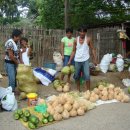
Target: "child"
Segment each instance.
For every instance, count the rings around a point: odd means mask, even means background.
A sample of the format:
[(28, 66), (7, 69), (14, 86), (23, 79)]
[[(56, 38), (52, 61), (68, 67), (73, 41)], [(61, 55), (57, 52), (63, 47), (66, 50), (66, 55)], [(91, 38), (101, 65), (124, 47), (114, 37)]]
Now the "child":
[(28, 39), (26, 38), (21, 38), (20, 45), (21, 43), (21, 46), (20, 53), (21, 51), (20, 55), (20, 59), (21, 63), (26, 65), (30, 65), (30, 60), (29, 60), (32, 53), (32, 50), (28, 44)]
[(89, 37), (86, 35), (87, 31), (86, 27), (82, 26), (83, 27), (80, 27), (78, 31), (79, 31), (79, 35), (76, 39), (74, 43), (73, 51), (72, 53), (69, 61), (68, 64), (71, 64), (71, 62), (75, 54), (74, 62), (75, 60), (75, 72), (74, 77), (77, 82), (77, 88), (80, 92), (80, 80), (81, 72), (83, 72), (83, 77), (86, 82), (86, 90), (90, 90), (90, 78), (89, 65), (89, 61), (90, 55), (89, 50), (93, 51), (92, 52), (94, 63), (97, 64), (96, 57), (96, 55), (95, 50), (91, 41), (90, 37)]
[[(73, 50), (73, 44), (75, 39), (74, 38), (73, 36), (72, 38), (73, 30), (74, 29), (68, 28), (66, 30), (66, 36), (62, 38), (61, 43), (61, 50), (63, 62), (63, 66), (67, 66), (68, 64), (69, 58), (70, 60), (70, 56)], [(68, 80), (66, 81), (70, 82), (70, 80), (71, 74), (68, 75)], [(64, 79), (64, 75), (61, 75), (61, 80), (63, 80)], [(74, 61), (72, 60), (70, 64), (73, 65), (74, 65)]]

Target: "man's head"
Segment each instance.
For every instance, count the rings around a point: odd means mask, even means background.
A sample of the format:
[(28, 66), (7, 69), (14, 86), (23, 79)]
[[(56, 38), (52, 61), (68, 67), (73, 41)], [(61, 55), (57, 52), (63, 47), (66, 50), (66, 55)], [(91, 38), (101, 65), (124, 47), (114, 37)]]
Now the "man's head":
[(67, 28), (66, 31), (66, 35), (68, 38), (72, 38), (71, 37), (73, 33), (73, 29), (71, 28)]
[(20, 43), (23, 47), (27, 47), (28, 43), (28, 39), (24, 37), (22, 39), (21, 37)]
[(84, 38), (87, 32), (87, 30), (86, 26), (81, 26), (78, 30), (81, 38)]
[(22, 33), (22, 31), (18, 29), (14, 29), (12, 33), (12, 37), (15, 42), (18, 42), (20, 40)]

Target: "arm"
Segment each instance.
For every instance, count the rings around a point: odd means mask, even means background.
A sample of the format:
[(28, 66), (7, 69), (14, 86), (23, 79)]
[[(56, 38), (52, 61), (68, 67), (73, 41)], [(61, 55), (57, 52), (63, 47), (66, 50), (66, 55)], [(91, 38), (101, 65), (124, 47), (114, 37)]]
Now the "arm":
[(61, 42), (61, 51), (62, 59), (64, 59), (64, 44), (65, 43)]
[(22, 55), (22, 51), (20, 51), (19, 55), (20, 59), (20, 63), (23, 64)]
[(8, 51), (9, 57), (15, 64), (18, 64), (18, 62), (15, 58), (13, 52), (14, 51), (10, 49), (6, 50)]
[(93, 60), (94, 64), (98, 64), (97, 63), (96, 51), (94, 47), (91, 39), (89, 38), (87, 39), (90, 41), (88, 41), (90, 49), (91, 49), (93, 57)]
[(70, 65), (72, 60), (73, 59), (76, 52), (76, 47), (77, 43), (75, 39), (73, 47), (73, 51), (72, 52), (69, 60), (68, 65)]
[(29, 47), (28, 52), (28, 56), (31, 56), (32, 55), (32, 51), (31, 47)]

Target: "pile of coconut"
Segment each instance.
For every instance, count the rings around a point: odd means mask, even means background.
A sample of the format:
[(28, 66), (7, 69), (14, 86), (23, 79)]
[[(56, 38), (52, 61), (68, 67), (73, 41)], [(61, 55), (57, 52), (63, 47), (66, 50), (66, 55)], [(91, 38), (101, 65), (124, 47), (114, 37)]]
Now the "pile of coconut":
[(82, 96), (87, 100), (92, 101), (90, 102), (95, 102), (100, 99), (100, 100), (104, 100), (103, 101), (115, 99), (121, 102), (126, 103), (130, 101), (130, 100), (129, 96), (125, 94), (123, 90), (119, 87), (115, 87), (113, 84), (109, 84), (108, 86), (107, 84), (107, 87), (103, 85), (99, 85), (96, 89), (95, 87), (94, 90), (90, 92), (89, 90), (83, 93)]
[(70, 90), (70, 84), (68, 83), (63, 82), (65, 81), (59, 81), (61, 80), (58, 79), (54, 80), (53, 85), (53, 87), (59, 92), (69, 92)]
[(47, 103), (48, 107), (47, 110), (52, 116), (53, 114), (54, 119), (57, 121), (59, 121), (63, 119), (67, 119), (71, 117), (80, 116), (84, 115), (85, 113), (86, 112), (91, 109), (95, 108), (95, 104), (82, 98), (76, 99), (78, 98), (74, 99), (73, 97), (74, 96), (72, 96), (67, 93), (62, 93), (64, 94), (60, 94), (59, 96), (52, 96), (51, 98)]

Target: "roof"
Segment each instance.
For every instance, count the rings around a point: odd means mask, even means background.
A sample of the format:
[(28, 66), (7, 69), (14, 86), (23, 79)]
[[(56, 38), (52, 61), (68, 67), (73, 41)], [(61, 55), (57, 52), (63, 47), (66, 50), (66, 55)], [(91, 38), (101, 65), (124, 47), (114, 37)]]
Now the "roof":
[(103, 24), (92, 25), (88, 26), (88, 29), (94, 28), (107, 27), (121, 26), (123, 25), (121, 24), (130, 25), (130, 21), (123, 21), (121, 22), (114, 22)]

